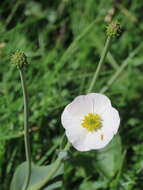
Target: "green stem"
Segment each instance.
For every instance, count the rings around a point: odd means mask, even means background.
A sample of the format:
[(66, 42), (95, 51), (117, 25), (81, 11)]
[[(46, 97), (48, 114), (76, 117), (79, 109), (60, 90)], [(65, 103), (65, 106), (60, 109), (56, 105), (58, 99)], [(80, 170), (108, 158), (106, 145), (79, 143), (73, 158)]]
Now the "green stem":
[(29, 115), (28, 100), (28, 95), (26, 85), (25, 74), (23, 69), (24, 68), (20, 69), (19, 68), (21, 81), (23, 93), (24, 103), (24, 134), (25, 148), (26, 156), (26, 160), (28, 164), (28, 172), (27, 174), (25, 183), (23, 187), (23, 190), (26, 190), (29, 184), (31, 175), (31, 152), (30, 148), (29, 135), (29, 123), (28, 125)]
[(95, 73), (93, 77), (91, 82), (87, 91), (87, 93), (90, 93), (92, 90), (95, 83), (97, 79), (102, 65), (109, 50), (111, 42), (112, 37), (107, 37), (106, 43), (105, 44), (104, 49), (99, 62)]
[(17, 1), (15, 2), (17, 3), (15, 3), (11, 12), (6, 20), (6, 26), (10, 23), (13, 17), (17, 10), (19, 6), (22, 2), (21, 0)]
[[(62, 159), (58, 157), (56, 161), (55, 162), (54, 166), (48, 174), (46, 179), (43, 181), (37, 186), (36, 185), (36, 189), (34, 190), (39, 190), (48, 183), (51, 178), (55, 175), (61, 166), (62, 164)], [(70, 147), (70, 143), (68, 141), (67, 144), (65, 146), (64, 151), (68, 151)]]

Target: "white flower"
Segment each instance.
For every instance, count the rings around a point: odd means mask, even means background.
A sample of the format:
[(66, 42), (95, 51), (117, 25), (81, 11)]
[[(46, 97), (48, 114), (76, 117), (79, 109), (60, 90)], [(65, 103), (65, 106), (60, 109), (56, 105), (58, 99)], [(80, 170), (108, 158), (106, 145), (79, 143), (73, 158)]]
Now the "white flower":
[(97, 93), (90, 93), (90, 94), (78, 96), (71, 103), (66, 106), (64, 110), (61, 118), (63, 127), (64, 127), (66, 131), (66, 135), (68, 139), (77, 150), (82, 151), (87, 151), (95, 149), (99, 149), (105, 147), (111, 140), (118, 130), (120, 122), (120, 118), (118, 112), (115, 108), (113, 108), (109, 99), (109, 98), (104, 95)]

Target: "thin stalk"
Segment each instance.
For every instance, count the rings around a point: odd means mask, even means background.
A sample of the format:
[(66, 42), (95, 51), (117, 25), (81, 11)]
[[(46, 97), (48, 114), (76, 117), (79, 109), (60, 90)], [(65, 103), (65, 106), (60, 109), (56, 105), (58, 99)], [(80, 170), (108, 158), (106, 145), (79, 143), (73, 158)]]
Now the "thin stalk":
[(109, 36), (109, 38), (108, 36), (105, 44), (104, 49), (99, 62), (97, 68), (93, 77), (90, 84), (88, 89), (87, 92), (87, 93), (91, 92), (95, 83), (97, 79), (102, 65), (109, 50), (111, 42), (112, 37)]
[[(56, 161), (55, 160), (55, 165), (54, 166), (51, 170), (47, 176), (48, 177), (37, 186), (35, 187), (37, 188), (33, 190), (39, 190), (49, 182), (49, 181), (56, 173), (60, 168), (62, 164), (62, 159), (58, 157)], [(67, 144), (65, 146), (64, 151), (65, 151), (69, 150), (70, 146), (70, 144), (68, 141)]]
[(23, 187), (23, 190), (26, 190), (29, 184), (31, 175), (31, 152), (30, 148), (29, 135), (29, 124), (28, 119), (29, 121), (29, 115), (28, 100), (28, 95), (27, 91), (26, 84), (25, 74), (23, 69), (24, 68), (20, 69), (19, 68), (21, 81), (23, 93), (24, 105), (24, 136), (25, 146), (26, 160), (28, 164), (28, 172), (27, 174), (25, 183)]
[[(110, 51), (109, 51), (107, 55), (107, 59), (110, 64), (113, 68), (114, 70), (118, 70), (119, 66), (117, 62), (113, 56), (112, 55)], [(95, 35), (95, 39), (94, 42), (95, 40), (95, 45), (97, 49), (98, 52), (101, 52), (103, 50), (104, 46), (104, 45), (98, 36), (99, 35)]]
[(13, 17), (17, 10), (19, 6), (22, 2), (21, 0), (17, 0), (19, 1), (15, 1), (17, 2), (15, 3), (11, 12), (6, 20), (6, 26), (10, 23)]

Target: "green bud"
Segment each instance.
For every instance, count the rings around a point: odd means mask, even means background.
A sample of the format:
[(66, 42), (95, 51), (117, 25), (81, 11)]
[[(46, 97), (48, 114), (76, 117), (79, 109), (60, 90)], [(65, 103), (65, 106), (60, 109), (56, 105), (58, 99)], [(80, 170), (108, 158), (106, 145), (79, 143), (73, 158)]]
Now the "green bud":
[(21, 69), (28, 64), (26, 54), (25, 56), (24, 52), (17, 50), (13, 55), (12, 53), (11, 60), (12, 64), (16, 65), (19, 69)]
[(119, 35), (120, 31), (121, 31), (121, 27), (119, 23), (120, 22), (114, 21), (113, 21), (107, 26), (106, 30), (107, 36), (110, 36), (111, 37)]

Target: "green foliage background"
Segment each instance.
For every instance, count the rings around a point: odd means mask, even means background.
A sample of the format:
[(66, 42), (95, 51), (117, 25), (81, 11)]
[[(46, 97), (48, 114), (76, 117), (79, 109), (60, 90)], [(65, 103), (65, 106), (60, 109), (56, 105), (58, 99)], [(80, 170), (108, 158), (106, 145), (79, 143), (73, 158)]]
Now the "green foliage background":
[[(98, 170), (98, 166), (94, 160), (96, 160), (96, 151), (92, 151), (85, 153), (79, 153), (73, 149), (71, 153), (71, 159), (66, 162), (63, 178), (63, 184), (56, 189), (71, 190), (84, 190), (88, 189), (93, 190), (115, 189), (114, 183), (116, 183), (116, 189), (123, 190), (143, 190), (143, 124), (142, 120), (143, 116), (143, 65), (143, 31), (142, 12), (143, 6), (142, 1), (138, 0), (134, 1), (92, 0), (51, 0), (47, 1), (43, 0), (28, 0), (3, 0), (0, 5), (0, 190), (8, 190), (10, 186), (10, 182), (17, 166), (25, 160), (23, 136), (23, 105), (21, 85), (18, 70), (11, 66), (10, 61), (10, 56), (15, 50), (20, 49), (24, 51), (28, 58), (30, 64), (26, 73), (30, 99), (30, 115), (31, 137), (32, 157), (36, 165), (47, 164), (54, 160), (56, 155), (56, 149), (59, 149), (59, 143), (64, 133), (64, 130), (61, 125), (60, 116), (64, 107), (76, 96), (80, 94), (85, 94), (94, 73), (104, 45), (106, 37), (105, 32), (105, 27), (108, 23), (106, 19), (110, 18), (111, 12), (114, 9), (113, 19), (118, 19), (122, 26), (122, 30), (121, 35), (114, 39), (109, 53), (99, 78), (94, 87), (94, 92), (99, 92), (104, 86), (106, 90), (103, 92), (111, 98), (114, 106), (119, 110), (121, 118), (121, 123), (119, 133), (121, 137), (122, 145), (122, 151), (124, 159), (117, 177), (110, 178), (104, 175)], [(111, 159), (106, 165), (118, 164), (119, 163)], [(111, 85), (107, 86), (108, 81), (113, 79), (119, 73)]]

